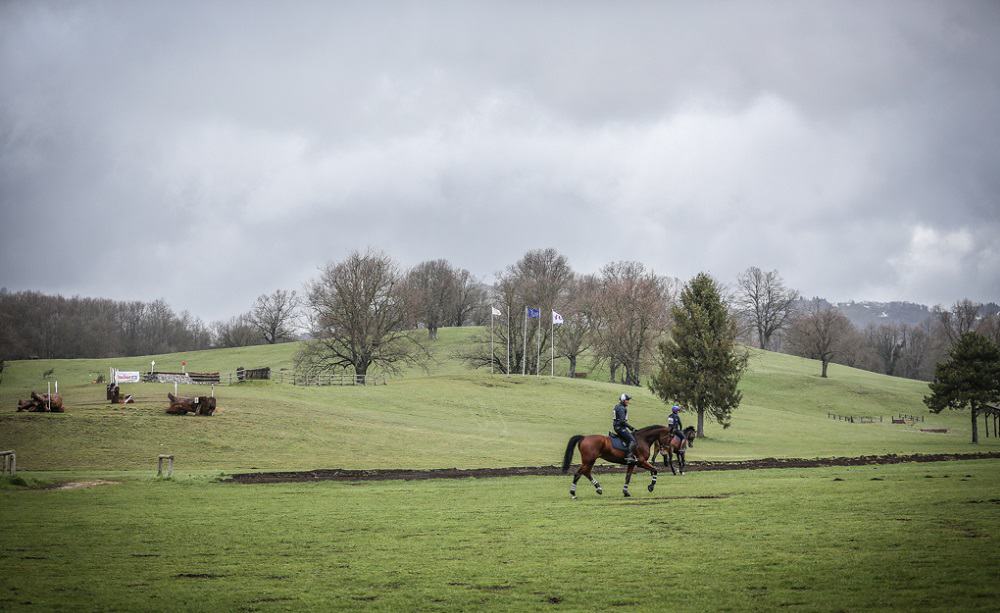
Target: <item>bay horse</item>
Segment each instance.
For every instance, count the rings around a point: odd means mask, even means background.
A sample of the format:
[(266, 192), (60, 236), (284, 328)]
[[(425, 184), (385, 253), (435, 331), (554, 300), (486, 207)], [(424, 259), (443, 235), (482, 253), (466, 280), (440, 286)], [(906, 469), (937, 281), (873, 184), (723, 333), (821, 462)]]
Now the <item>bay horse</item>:
[[(603, 435), (575, 435), (569, 438), (561, 471), (566, 474), (571, 463), (576, 447), (580, 450), (581, 464), (574, 476), (570, 491), (571, 497), (576, 500), (576, 489), (579, 478), (584, 475), (590, 480), (599, 495), (604, 493), (601, 486), (592, 475), (592, 468), (598, 458), (617, 464), (626, 464), (625, 458), (627, 453), (614, 447), (609, 436)], [(653, 492), (657, 478), (657, 470), (649, 461), (651, 446), (655, 443), (662, 448), (668, 446), (669, 428), (655, 424), (634, 431), (636, 442), (635, 455), (637, 462), (628, 465), (623, 491), (624, 497), (630, 497), (629, 484), (636, 465), (650, 472), (652, 480), (647, 488), (649, 492)]]
[(688, 447), (693, 447), (693, 443), (696, 436), (696, 427), (689, 426), (680, 433), (670, 436), (667, 444), (665, 445), (658, 441), (650, 458), (650, 463), (654, 462), (657, 454), (662, 453), (664, 457), (664, 465), (669, 467), (674, 475), (678, 475), (673, 465), (672, 457), (675, 453), (678, 458), (678, 462), (681, 475), (684, 475), (685, 459), (685, 452)]

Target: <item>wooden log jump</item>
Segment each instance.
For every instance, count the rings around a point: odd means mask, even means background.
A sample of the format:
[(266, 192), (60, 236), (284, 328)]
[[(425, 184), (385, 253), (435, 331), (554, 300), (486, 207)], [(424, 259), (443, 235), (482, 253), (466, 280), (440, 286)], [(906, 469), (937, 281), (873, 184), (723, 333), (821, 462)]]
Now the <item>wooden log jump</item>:
[(840, 421), (845, 421), (851, 423), (877, 423), (884, 423), (884, 419), (883, 416), (846, 416), (828, 412), (828, 418)]
[(190, 412), (200, 415), (213, 416), (216, 409), (216, 399), (214, 396), (186, 397), (175, 396), (171, 393), (167, 393), (170, 404), (166, 411), (167, 414), (184, 415)]
[(237, 367), (236, 372), (237, 380), (241, 382), (249, 380), (269, 380), (271, 377), (271, 371), (270, 367), (265, 367), (253, 369), (246, 369), (243, 367)]
[(32, 390), (29, 400), (18, 400), (17, 411), (38, 412), (46, 412), (61, 413), (65, 411), (61, 395), (57, 394), (38, 394)]

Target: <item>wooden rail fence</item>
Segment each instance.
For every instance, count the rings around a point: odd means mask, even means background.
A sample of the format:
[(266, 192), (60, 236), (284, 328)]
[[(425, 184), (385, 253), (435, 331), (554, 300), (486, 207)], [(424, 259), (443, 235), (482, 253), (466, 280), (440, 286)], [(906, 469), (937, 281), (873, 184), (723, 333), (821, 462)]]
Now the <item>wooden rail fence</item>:
[[(828, 418), (839, 421), (845, 421), (851, 423), (884, 423), (885, 418), (882, 416), (862, 416), (844, 415), (828, 412)], [(889, 416), (891, 423), (896, 424), (900, 424), (924, 422), (924, 416), (917, 416), (901, 413), (896, 417)]]
[(297, 386), (341, 386), (364, 385), (387, 385), (387, 379), (386, 375), (365, 375), (325, 373), (308, 373), (279, 371), (278, 378), (279, 383), (287, 383)]

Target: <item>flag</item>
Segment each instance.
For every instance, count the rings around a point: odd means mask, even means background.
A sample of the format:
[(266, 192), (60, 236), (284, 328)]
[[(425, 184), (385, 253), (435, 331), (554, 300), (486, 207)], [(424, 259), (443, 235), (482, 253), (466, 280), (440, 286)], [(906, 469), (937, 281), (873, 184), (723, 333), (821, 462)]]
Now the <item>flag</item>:
[(495, 307), (491, 307), (492, 309), (492, 315), (494, 316), (498, 316), (502, 315), (501, 311)]
[(527, 310), (527, 317), (532, 319), (536, 319), (540, 318), (540, 309), (528, 307)]
[(558, 313), (553, 310), (552, 313), (552, 321), (553, 325), (558, 325), (563, 324), (563, 317)]

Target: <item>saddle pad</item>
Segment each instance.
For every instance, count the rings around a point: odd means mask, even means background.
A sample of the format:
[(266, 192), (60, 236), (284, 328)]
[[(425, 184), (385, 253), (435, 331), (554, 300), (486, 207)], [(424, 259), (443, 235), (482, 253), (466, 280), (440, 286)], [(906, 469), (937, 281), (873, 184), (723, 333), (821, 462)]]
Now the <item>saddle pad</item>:
[(609, 432), (609, 436), (611, 440), (612, 444), (614, 448), (623, 451), (627, 451), (629, 445), (623, 441), (620, 437), (613, 433)]

